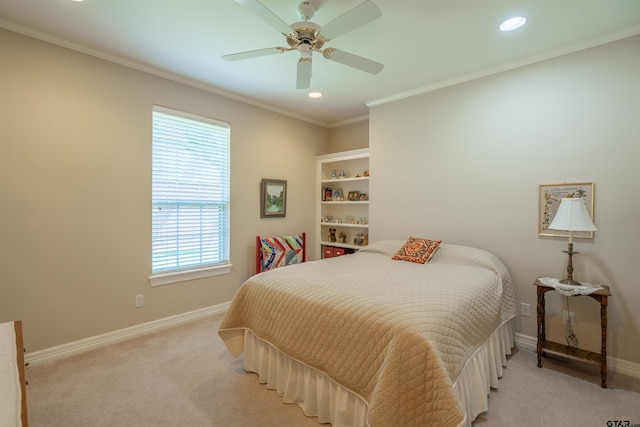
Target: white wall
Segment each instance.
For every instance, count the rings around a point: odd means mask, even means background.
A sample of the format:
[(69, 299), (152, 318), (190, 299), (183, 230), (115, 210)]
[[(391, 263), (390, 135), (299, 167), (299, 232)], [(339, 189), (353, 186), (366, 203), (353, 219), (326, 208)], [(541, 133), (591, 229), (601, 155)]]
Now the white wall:
[[(410, 235), (441, 239), (447, 242), (481, 247), (497, 254), (511, 270), (519, 301), (531, 304), (532, 316), (520, 318), (519, 332), (536, 337), (535, 288), (532, 284), (538, 276), (565, 277), (567, 239), (537, 236), (538, 185), (568, 182), (595, 182), (595, 222), (598, 228), (594, 239), (575, 239), (574, 279), (610, 285), (613, 296), (609, 302), (609, 351), (611, 356), (630, 362), (640, 363), (640, 132), (640, 37), (636, 36), (554, 59), (372, 108), (370, 115), (371, 185), (372, 200), (370, 218), (372, 233), (378, 238), (405, 238)], [(575, 331), (582, 346), (599, 352), (599, 307), (591, 298), (572, 298), (570, 308), (577, 313)], [(547, 296), (549, 337), (564, 342), (563, 326), (557, 323), (565, 300), (554, 294)]]
[[(327, 152), (329, 130), (195, 88), (7, 31), (0, 29), (0, 205), (0, 322), (22, 318), (28, 353), (134, 325), (230, 301), (240, 285), (254, 270), (255, 235), (309, 232), (310, 245), (315, 245), (315, 156)], [(154, 103), (231, 123), (231, 274), (152, 288), (147, 280), (151, 264), (151, 116)], [(260, 180), (264, 178), (288, 180), (287, 218), (259, 219)], [(145, 307), (134, 309), (135, 294), (144, 294)]]

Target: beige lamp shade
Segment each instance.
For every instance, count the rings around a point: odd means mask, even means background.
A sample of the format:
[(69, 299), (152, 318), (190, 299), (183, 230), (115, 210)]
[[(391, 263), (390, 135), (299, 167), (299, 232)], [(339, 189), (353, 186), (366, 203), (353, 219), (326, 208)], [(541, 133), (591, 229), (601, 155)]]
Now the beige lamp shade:
[(563, 198), (557, 211), (548, 229), (564, 231), (596, 231), (597, 229), (592, 221), (587, 209), (583, 198)]

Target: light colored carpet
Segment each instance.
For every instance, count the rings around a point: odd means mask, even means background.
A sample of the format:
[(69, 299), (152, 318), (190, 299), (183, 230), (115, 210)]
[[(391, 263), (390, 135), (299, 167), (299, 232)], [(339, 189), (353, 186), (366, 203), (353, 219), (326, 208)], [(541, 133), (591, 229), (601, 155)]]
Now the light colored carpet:
[[(257, 375), (244, 372), (241, 358), (233, 360), (216, 334), (221, 315), (181, 325), (135, 339), (46, 364), (27, 368), (29, 421), (31, 426), (66, 427), (86, 426), (125, 427), (223, 426), (300, 427), (319, 425), (317, 419), (306, 417), (297, 405), (283, 403), (277, 393), (258, 383)], [(640, 424), (640, 382), (611, 372), (608, 390), (599, 387), (599, 368), (544, 359), (542, 369), (536, 368), (536, 355), (528, 350), (516, 350), (510, 358), (499, 388), (490, 392), (490, 410), (474, 421), (474, 426), (490, 427), (515, 426), (607, 426), (608, 420), (629, 420), (631, 425)]]

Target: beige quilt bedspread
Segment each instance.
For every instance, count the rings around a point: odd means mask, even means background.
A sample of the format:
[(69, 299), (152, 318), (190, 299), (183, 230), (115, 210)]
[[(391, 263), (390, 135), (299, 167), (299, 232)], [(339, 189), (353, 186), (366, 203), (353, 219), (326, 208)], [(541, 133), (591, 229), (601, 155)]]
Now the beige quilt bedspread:
[(324, 373), (366, 400), (369, 408), (367, 419), (370, 426), (457, 426), (465, 417), (452, 386), (467, 361), (497, 327), (517, 314), (514, 292), (508, 270), (493, 254), (475, 248), (443, 244), (426, 265), (391, 260), (391, 256), (403, 245), (404, 241), (386, 241), (373, 244), (355, 254), (281, 268), (253, 276), (239, 289), (218, 331), (231, 353), (236, 356), (242, 352), (244, 328), (292, 357)]

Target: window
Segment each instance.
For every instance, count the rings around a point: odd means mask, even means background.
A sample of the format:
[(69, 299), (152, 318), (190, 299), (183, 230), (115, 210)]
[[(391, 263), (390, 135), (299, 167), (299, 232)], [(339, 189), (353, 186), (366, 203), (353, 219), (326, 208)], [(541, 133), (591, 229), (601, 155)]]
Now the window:
[(152, 133), (152, 275), (149, 279), (153, 286), (229, 272), (229, 151), (230, 141), (228, 124), (163, 107), (154, 106)]

